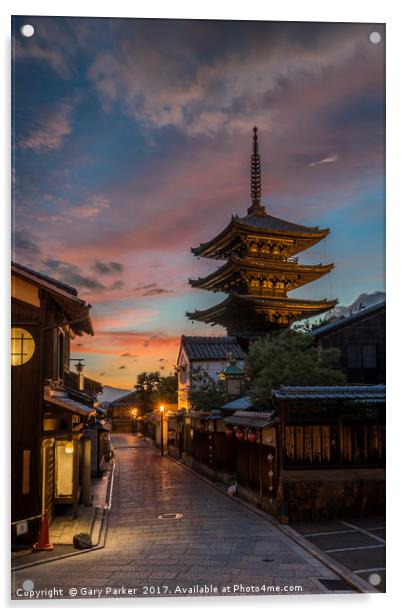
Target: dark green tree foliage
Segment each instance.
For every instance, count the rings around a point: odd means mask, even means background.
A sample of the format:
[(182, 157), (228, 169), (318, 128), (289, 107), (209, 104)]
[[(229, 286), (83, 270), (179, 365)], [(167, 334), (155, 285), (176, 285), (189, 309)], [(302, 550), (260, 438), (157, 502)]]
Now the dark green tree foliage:
[(156, 405), (163, 403), (175, 403), (177, 400), (177, 376), (173, 374), (167, 376), (163, 376), (157, 371), (155, 372), (146, 372), (140, 373), (137, 377), (137, 381), (135, 385), (135, 389), (139, 398), (142, 412), (151, 412)]
[(190, 391), (190, 401), (193, 409), (199, 411), (209, 411), (220, 408), (225, 402), (225, 396), (224, 387), (222, 381), (217, 381), (210, 376), (207, 371), (200, 367), (191, 369), (190, 374), (190, 380), (191, 384)]
[(167, 376), (161, 376), (160, 382), (154, 395), (154, 401), (157, 403), (176, 403), (178, 398), (178, 379), (177, 374), (171, 374)]
[(266, 407), (270, 406), (271, 391), (283, 385), (294, 386), (320, 386), (341, 384), (345, 382), (345, 376), (343, 372), (334, 368), (340, 358), (340, 351), (336, 349), (318, 350), (311, 335), (288, 329), (269, 335), (254, 342), (250, 347), (247, 361), (248, 375), (250, 379), (250, 387), (248, 393), (257, 407)]

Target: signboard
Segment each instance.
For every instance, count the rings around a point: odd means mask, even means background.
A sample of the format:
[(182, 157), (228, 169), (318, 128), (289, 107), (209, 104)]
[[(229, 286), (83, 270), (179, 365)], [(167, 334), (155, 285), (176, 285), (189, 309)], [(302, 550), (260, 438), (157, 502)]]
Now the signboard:
[(25, 520), (18, 522), (16, 525), (16, 535), (19, 536), (26, 534), (28, 531), (28, 521), (26, 520)]

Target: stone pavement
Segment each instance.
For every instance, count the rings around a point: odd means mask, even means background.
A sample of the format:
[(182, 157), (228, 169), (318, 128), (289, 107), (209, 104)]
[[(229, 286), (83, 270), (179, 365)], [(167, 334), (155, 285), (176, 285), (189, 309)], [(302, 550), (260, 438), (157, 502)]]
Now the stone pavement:
[[(117, 460), (112, 504), (105, 547), (101, 550), (84, 553), (74, 557), (18, 571), (13, 574), (13, 599), (16, 590), (33, 585), (35, 590), (60, 589), (62, 598), (68, 598), (70, 588), (77, 589), (72, 594), (78, 598), (91, 596), (112, 597), (123, 587), (118, 596), (153, 596), (160, 595), (181, 596), (191, 594), (223, 594), (223, 588), (228, 586), (230, 594), (254, 594), (250, 586), (265, 588), (264, 593), (276, 594), (265, 587), (277, 586), (279, 594), (290, 594), (294, 586), (302, 587), (302, 593), (330, 593), (317, 578), (337, 578), (335, 574), (295, 543), (267, 520), (228, 497), (169, 458), (161, 458), (158, 450), (144, 439), (122, 434), (112, 436)], [(177, 519), (159, 519), (160, 515), (176, 513), (183, 515)], [(245, 590), (233, 586), (243, 586)]]

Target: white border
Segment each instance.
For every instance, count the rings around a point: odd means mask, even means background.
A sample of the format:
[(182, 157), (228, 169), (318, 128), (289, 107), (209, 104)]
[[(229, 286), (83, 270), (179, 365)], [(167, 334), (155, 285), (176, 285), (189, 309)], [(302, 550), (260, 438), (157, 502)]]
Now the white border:
[[(85, 609), (114, 609), (118, 606), (138, 611), (163, 610), (166, 615), (184, 611), (201, 612), (207, 610), (227, 609), (236, 614), (242, 614), (250, 605), (258, 612), (274, 611), (284, 613), (310, 614), (321, 612), (339, 614), (342, 609), (347, 615), (358, 609), (364, 609), (368, 615), (378, 614), (385, 601), (397, 603), (401, 580), (400, 533), (402, 509), (399, 502), (402, 491), (401, 471), (402, 431), (402, 389), (400, 384), (402, 369), (401, 323), (402, 289), (400, 273), (403, 221), (401, 200), (403, 160), (401, 155), (402, 145), (401, 111), (403, 107), (401, 61), (403, 56), (400, 13), (398, 3), (391, 0), (375, 1), (365, 0), (339, 0), (335, 3), (310, 0), (290, 0), (279, 3), (258, 1), (253, 4), (206, 0), (198, 5), (172, 0), (168, 3), (156, 0), (152, 3), (136, 3), (119, 0), (102, 4), (81, 0), (71, 0), (57, 3), (49, 1), (7, 0), (1, 4), (1, 19), (3, 60), (1, 64), (3, 139), (3, 163), (0, 167), (4, 186), (1, 229), (2, 239), (2, 267), (0, 271), (3, 294), (1, 328), (1, 349), (7, 349), (9, 309), (8, 303), (9, 217), (7, 210), (9, 206), (10, 116), (10, 80), (9, 76), (10, 56), (10, 14), (43, 15), (223, 19), (257, 19), (291, 21), (319, 21), (387, 23), (387, 209), (388, 383), (388, 595), (276, 597), (243, 598), (228, 600), (217, 599), (136, 601), (132, 602), (85, 602)], [(4, 440), (2, 450), (3, 486), (9, 486), (9, 424), (6, 419), (8, 410), (8, 354), (2, 352), (1, 357), (1, 373), (3, 377), (2, 431)], [(2, 548), (1, 595), (4, 605), (10, 607), (8, 582), (9, 570), (8, 547), (8, 493), (1, 499), (5, 510), (1, 519), (5, 544)], [(62, 604), (51, 602), (30, 604), (13, 602), (13, 608), (18, 610), (33, 609), (42, 612), (43, 608), (60, 609)], [(84, 609), (76, 602), (69, 604), (68, 609)]]

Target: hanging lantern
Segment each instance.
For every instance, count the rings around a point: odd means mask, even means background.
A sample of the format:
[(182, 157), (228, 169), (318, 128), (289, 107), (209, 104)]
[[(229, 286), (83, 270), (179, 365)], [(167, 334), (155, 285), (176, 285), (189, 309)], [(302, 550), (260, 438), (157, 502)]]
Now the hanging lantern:
[(255, 431), (249, 431), (248, 434), (247, 438), (249, 442), (254, 443), (257, 441), (257, 435)]
[(237, 440), (240, 441), (244, 439), (244, 432), (242, 430), (238, 429), (237, 430), (235, 434)]
[(233, 434), (233, 429), (229, 427), (227, 427), (225, 431), (225, 434), (227, 438), (232, 438)]

